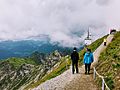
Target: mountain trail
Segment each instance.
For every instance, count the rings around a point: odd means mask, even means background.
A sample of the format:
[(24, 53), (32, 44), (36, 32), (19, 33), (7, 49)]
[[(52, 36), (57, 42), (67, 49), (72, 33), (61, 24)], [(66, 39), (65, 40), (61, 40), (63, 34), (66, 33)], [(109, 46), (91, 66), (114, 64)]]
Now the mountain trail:
[[(66, 71), (62, 74), (54, 78), (43, 83), (37, 87), (32, 90), (98, 90), (98, 89), (94, 81), (92, 75), (93, 77), (93, 71), (92, 69), (90, 75), (86, 75), (84, 74), (85, 70), (84, 69), (84, 65), (82, 65), (79, 69), (79, 73), (77, 74), (72, 74), (71, 71), (71, 66), (70, 69)], [(106, 49), (106, 46), (103, 45), (103, 43), (94, 51), (93, 55), (94, 53), (94, 61), (92, 65), (93, 68), (96, 64), (97, 64), (100, 53), (105, 49)], [(114, 36), (115, 35), (109, 35), (107, 38), (107, 45), (111, 42)]]

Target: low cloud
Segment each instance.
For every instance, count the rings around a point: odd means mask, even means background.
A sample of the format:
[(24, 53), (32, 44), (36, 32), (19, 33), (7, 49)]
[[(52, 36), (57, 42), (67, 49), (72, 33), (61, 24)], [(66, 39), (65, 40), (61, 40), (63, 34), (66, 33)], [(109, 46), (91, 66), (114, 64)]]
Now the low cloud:
[(0, 40), (16, 40), (31, 39), (35, 38), (40, 39), (42, 39), (41, 36), (44, 35), (49, 37), (51, 43), (55, 43), (57, 42), (61, 44), (59, 45), (71, 47), (75, 46), (79, 46), (82, 41), (83, 43), (84, 38), (86, 37), (86, 33), (89, 27), (93, 40), (98, 39), (97, 38), (102, 36), (108, 33), (110, 28), (119, 28), (120, 19), (120, 15), (119, 11), (120, 5), (119, 6), (120, 1), (118, 0), (67, 0), (0, 0)]

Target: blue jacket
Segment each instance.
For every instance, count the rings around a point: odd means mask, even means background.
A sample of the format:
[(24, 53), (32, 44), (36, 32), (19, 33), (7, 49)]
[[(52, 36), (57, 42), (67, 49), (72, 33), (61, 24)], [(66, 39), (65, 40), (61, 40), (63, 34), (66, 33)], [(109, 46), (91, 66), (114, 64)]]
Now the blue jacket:
[(91, 64), (94, 60), (93, 53), (87, 52), (86, 52), (84, 56), (84, 64)]

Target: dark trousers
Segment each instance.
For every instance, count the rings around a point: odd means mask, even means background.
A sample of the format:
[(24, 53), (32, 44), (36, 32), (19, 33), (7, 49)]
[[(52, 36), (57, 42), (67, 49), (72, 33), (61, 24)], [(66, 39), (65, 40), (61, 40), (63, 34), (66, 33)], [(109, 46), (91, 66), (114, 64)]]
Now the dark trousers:
[(85, 72), (87, 75), (87, 71), (89, 75), (90, 69), (91, 64), (85, 64)]
[(106, 42), (104, 42), (104, 46), (106, 46)]
[(76, 73), (78, 73), (78, 62), (72, 62), (72, 72), (74, 75), (75, 69), (76, 67)]

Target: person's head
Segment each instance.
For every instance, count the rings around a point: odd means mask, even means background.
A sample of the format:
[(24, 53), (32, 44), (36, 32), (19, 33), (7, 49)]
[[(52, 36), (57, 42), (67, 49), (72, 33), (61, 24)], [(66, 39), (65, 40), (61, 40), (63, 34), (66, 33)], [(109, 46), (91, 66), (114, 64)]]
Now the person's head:
[(88, 50), (87, 46), (86, 48), (85, 48), (87, 52)]
[(92, 49), (87, 48), (87, 52), (89, 52), (90, 54), (91, 50)]
[(74, 52), (78, 50), (77, 49), (75, 46), (73, 49)]

